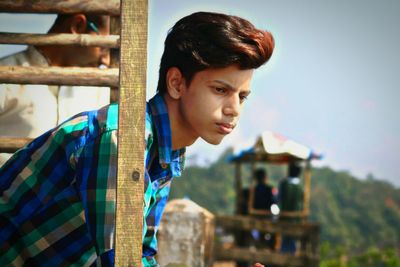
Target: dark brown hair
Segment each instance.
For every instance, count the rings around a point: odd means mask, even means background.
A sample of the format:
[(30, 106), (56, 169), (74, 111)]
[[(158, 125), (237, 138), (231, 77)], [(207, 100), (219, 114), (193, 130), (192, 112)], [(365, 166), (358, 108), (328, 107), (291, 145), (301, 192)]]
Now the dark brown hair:
[(159, 74), (159, 80), (157, 89), (162, 95), (166, 90), (166, 74), (169, 68), (176, 67), (181, 71), (188, 86), (195, 73), (210, 68), (221, 68), (236, 64), (242, 69), (253, 69), (257, 68), (268, 61), (272, 54), (274, 46), (274, 41), (272, 36), (269, 32), (258, 29), (248, 21), (240, 17), (216, 13), (204, 12), (197, 12), (183, 18), (178, 21), (169, 32), (165, 41), (164, 52), (161, 59)]
[[(98, 28), (102, 28), (105, 27), (107, 22), (108, 16), (104, 15), (83, 14), (86, 18), (88, 22), (91, 22), (95, 24)], [(59, 27), (60, 27), (69, 19), (78, 14), (59, 14), (56, 18), (54, 22), (49, 31), (49, 33), (55, 32), (59, 32)], [(87, 32), (89, 32), (92, 30), (89, 28), (87, 28)]]

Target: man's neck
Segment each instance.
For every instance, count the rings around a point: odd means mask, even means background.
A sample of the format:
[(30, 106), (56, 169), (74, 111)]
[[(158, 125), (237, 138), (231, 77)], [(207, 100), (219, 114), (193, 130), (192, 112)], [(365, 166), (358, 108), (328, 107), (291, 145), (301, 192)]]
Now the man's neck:
[(61, 58), (60, 55), (64, 54), (60, 50), (60, 48), (58, 48), (51, 46), (36, 46), (35, 49), (40, 52), (46, 60), (49, 66), (62, 66), (61, 62)]
[(192, 145), (196, 141), (198, 137), (188, 132), (188, 128), (185, 124), (183, 119), (181, 118), (181, 114), (179, 108), (179, 100), (172, 99), (168, 94), (164, 94), (163, 97), (167, 107), (171, 130), (172, 148), (174, 150), (180, 149)]

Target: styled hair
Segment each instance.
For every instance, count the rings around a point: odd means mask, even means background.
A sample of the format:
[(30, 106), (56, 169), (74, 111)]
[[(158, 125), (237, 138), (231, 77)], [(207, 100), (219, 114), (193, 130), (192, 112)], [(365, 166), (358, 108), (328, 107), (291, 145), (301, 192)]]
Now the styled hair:
[(189, 85), (195, 73), (210, 68), (223, 68), (235, 64), (242, 70), (249, 69), (255, 69), (267, 62), (271, 56), (274, 48), (274, 39), (270, 33), (256, 28), (248, 21), (240, 17), (216, 13), (204, 12), (197, 12), (183, 18), (178, 21), (169, 32), (165, 41), (164, 52), (161, 59), (157, 91), (163, 94), (166, 90), (166, 72), (172, 67), (177, 67), (182, 73), (188, 86)]
[[(102, 28), (106, 26), (108, 16), (104, 15), (82, 14), (86, 16), (87, 21), (93, 22), (98, 28)], [(54, 22), (49, 31), (50, 32), (57, 32), (57, 28), (64, 24), (69, 18), (71, 18), (78, 14), (58, 14)], [(91, 29), (87, 29), (88, 33)]]
[(258, 169), (254, 171), (254, 178), (256, 179), (257, 183), (262, 183), (267, 175), (267, 173), (265, 169), (263, 168), (258, 168)]

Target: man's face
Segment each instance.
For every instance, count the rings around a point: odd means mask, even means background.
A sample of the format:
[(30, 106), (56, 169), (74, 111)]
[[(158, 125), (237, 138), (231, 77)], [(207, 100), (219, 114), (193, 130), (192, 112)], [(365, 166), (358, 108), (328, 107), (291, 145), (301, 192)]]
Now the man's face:
[(189, 86), (184, 86), (179, 107), (179, 112), (186, 129), (187, 134), (195, 138), (201, 137), (202, 139), (211, 144), (219, 144), (225, 136), (229, 134), (235, 127), (238, 122), (245, 98), (250, 94), (250, 84), (253, 73), (253, 70), (241, 70), (235, 65), (224, 68), (204, 70), (196, 73), (193, 78)]
[[(108, 48), (94, 47), (76, 47), (71, 48), (68, 65), (72, 66), (89, 67), (97, 67), (103, 65), (109, 66), (110, 62), (110, 54)], [(87, 34), (96, 35), (102, 35), (104, 36), (109, 35), (110, 29), (109, 18), (103, 27), (96, 25), (99, 32), (97, 33), (89, 28)]]

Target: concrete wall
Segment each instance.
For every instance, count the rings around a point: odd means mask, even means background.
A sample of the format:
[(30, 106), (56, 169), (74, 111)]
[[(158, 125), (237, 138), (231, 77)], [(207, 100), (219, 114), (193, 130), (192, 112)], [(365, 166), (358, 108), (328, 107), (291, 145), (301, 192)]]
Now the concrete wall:
[(167, 203), (158, 233), (158, 253), (157, 260), (161, 266), (179, 266), (202, 267), (211, 266), (214, 234), (214, 215), (190, 200), (184, 199), (176, 199)]

